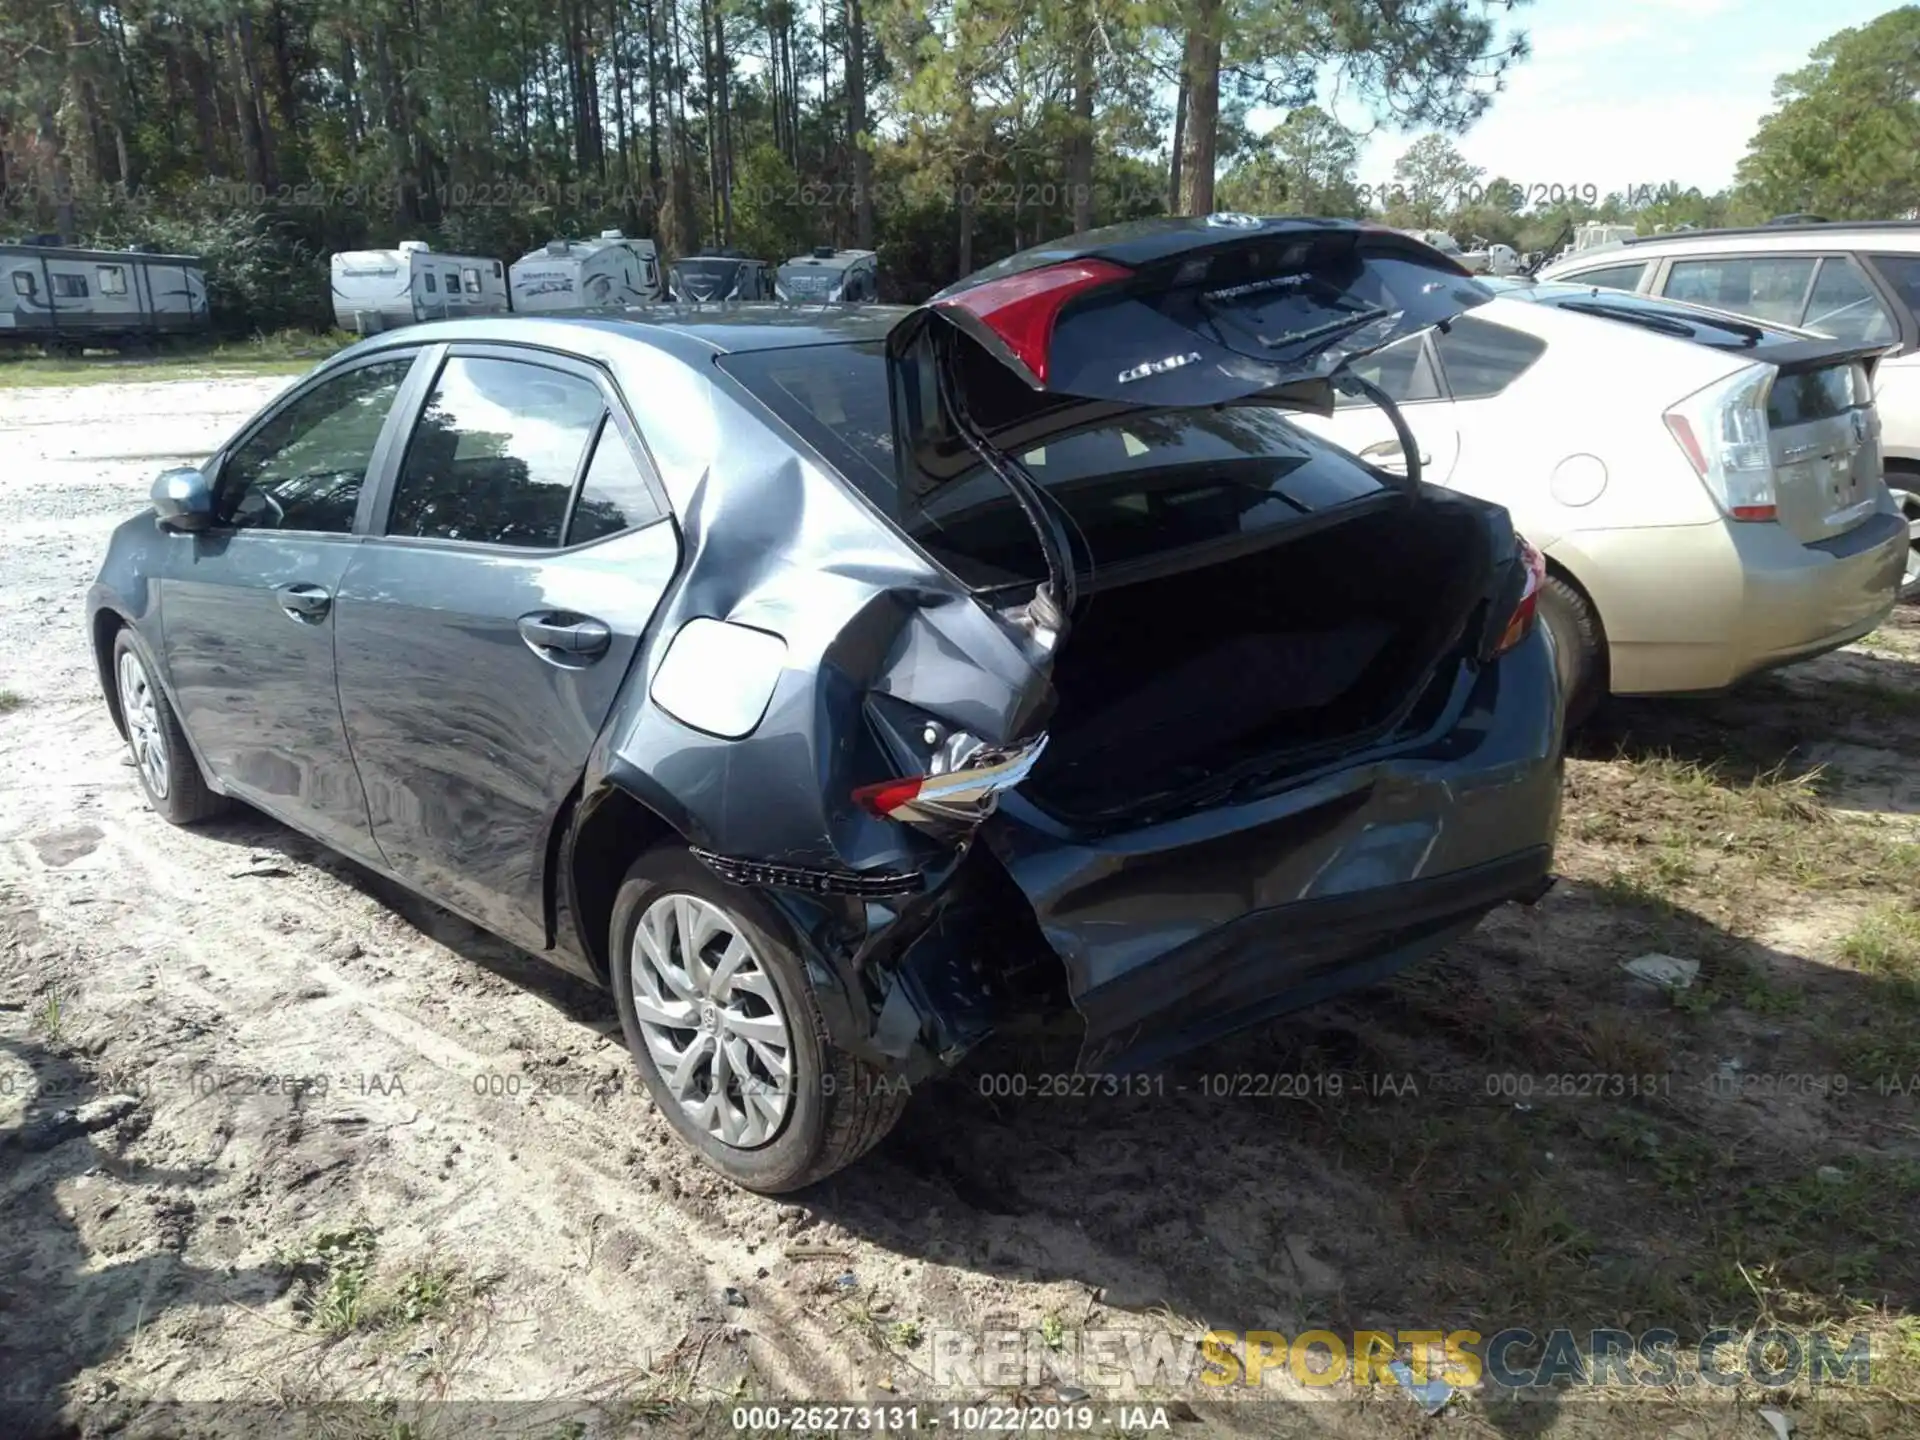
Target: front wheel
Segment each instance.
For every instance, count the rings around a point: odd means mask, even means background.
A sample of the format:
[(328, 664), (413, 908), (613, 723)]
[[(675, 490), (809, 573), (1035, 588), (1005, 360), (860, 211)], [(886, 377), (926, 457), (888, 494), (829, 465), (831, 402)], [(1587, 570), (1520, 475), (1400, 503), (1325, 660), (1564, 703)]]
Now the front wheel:
[(145, 651), (130, 629), (122, 629), (115, 638), (113, 656), (116, 693), (136, 774), (153, 810), (172, 824), (186, 825), (218, 815), (229, 803), (207, 785), (165, 693), (160, 689)]
[(802, 1188), (846, 1166), (884, 1138), (906, 1106), (906, 1084), (831, 1046), (811, 984), (783, 916), (761, 896), (720, 878), (680, 846), (647, 851), (631, 866), (616, 899), (610, 927), (611, 980), (625, 1038), (644, 1083), (666, 1119), (707, 1165), (743, 1187), (769, 1195)]

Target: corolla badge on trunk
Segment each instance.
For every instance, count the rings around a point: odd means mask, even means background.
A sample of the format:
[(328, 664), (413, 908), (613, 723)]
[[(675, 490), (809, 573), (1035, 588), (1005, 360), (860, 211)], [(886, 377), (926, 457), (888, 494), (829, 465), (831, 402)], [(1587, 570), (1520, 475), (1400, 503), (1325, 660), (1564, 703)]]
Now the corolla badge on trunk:
[(1117, 383), (1125, 384), (1182, 367), (1199, 361), (1203, 358), (1198, 351), (1169, 356), (1159, 360), (1149, 361), (1120, 371), (1117, 376)]
[(1245, 229), (1260, 228), (1264, 222), (1259, 217), (1242, 212), (1215, 212), (1208, 215), (1205, 222), (1209, 227), (1220, 228)]

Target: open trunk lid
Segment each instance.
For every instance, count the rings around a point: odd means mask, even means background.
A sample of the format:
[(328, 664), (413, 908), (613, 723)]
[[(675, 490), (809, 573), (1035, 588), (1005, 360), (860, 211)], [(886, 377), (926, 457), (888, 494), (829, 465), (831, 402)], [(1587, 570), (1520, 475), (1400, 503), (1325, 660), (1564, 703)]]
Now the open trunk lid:
[(1127, 413), (1219, 406), (1251, 397), (1326, 413), (1337, 383), (1363, 389), (1405, 429), (1387, 397), (1340, 371), (1344, 363), (1490, 300), (1456, 260), (1398, 231), (1350, 221), (1222, 215), (1145, 220), (1099, 229), (1018, 253), (946, 289), (895, 326), (886, 340), (895, 463), (900, 492), (921, 501), (983, 465), (1017, 496), (1041, 544), (1049, 573), (1020, 622), (1046, 645), (1057, 643), (1075, 606), (1078, 562), (1068, 526), (1017, 457), (1050, 436)]
[(1354, 222), (1221, 215), (1142, 221), (1100, 229), (1018, 253), (942, 291), (900, 323), (889, 336), (889, 356), (902, 380), (912, 380), (930, 331), (949, 325), (977, 342), (1038, 393), (1146, 408), (1218, 404), (1300, 381), (1325, 380), (1347, 360), (1444, 321), (1491, 298), (1453, 258), (1398, 232)]

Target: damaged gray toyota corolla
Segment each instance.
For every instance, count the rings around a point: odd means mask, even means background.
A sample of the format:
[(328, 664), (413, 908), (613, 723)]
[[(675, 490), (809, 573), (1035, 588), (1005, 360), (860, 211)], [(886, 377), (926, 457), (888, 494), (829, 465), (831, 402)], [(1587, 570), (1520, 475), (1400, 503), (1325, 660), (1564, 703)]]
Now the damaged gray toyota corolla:
[(198, 467), (161, 476), (150, 512), (118, 529), (89, 606), (102, 683), (155, 810), (185, 824), (237, 797), (612, 991), (639, 1070), (666, 1117), (716, 1170), (758, 1191), (792, 1190), (845, 1165), (886, 1133), (911, 1082), (949, 1067), (1013, 1013), (1069, 1004), (1085, 1020), (1084, 1069), (1125, 1072), (1391, 972), (1546, 885), (1559, 806), (1560, 708), (1548, 638), (1531, 624), (1541, 562), (1496, 508), (1372, 468), (1287, 423), (1290, 412), (1388, 400), (1346, 362), (1485, 300), (1454, 262), (1402, 235), (1346, 222), (1218, 217), (1119, 226), (1013, 257), (912, 311), (755, 309), (657, 322), (504, 318), (425, 325), (376, 337), (326, 362)]

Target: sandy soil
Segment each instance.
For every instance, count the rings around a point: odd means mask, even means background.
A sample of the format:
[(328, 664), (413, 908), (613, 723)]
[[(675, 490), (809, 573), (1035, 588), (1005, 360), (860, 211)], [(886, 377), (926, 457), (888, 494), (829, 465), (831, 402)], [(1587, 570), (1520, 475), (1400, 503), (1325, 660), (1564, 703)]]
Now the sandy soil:
[[(1458, 1077), (1501, 1047), (1433, 1019), (1466, 994), (1493, 1025), (1577, 1013), (1597, 996), (1658, 1027), (1615, 969), (1647, 936), (1579, 886), (1564, 886), (1535, 913), (1502, 913), (1418, 981), (1237, 1040), (1179, 1070), (1161, 1096), (991, 1099), (972, 1075), (931, 1088), (873, 1158), (804, 1196), (781, 1203), (736, 1191), (691, 1162), (637, 1088), (605, 998), (258, 816), (176, 831), (148, 812), (102, 704), (83, 628), (83, 599), (110, 527), (140, 506), (154, 471), (204, 454), (282, 383), (274, 379), (0, 393), (0, 685), (22, 701), (0, 719), (0, 1381), (22, 1434), (285, 1433), (316, 1401), (489, 1401), (499, 1433), (558, 1434), (536, 1402), (594, 1402), (605, 1433), (683, 1400), (763, 1396), (888, 1400), (932, 1393), (936, 1332), (1005, 1324), (1041, 1338), (1034, 1399), (1056, 1398), (1078, 1376), (1078, 1336), (1120, 1329), (1188, 1351), (1205, 1326), (1268, 1330), (1487, 1323), (1466, 1273), (1499, 1268), (1509, 1236), (1436, 1247), (1404, 1149), (1449, 1114), (1390, 1098), (1337, 1105), (1203, 1094), (1197, 1076), (1315, 1065)], [(1266, 1433), (1426, 1433), (1433, 1425), (1404, 1393), (1236, 1419), (1189, 1384), (1171, 1418)], [(1917, 809), (1912, 755), (1839, 727), (1829, 756), (1850, 788), (1834, 802), (1909, 827)], [(1810, 968), (1852, 912), (1783, 914), (1768, 939), (1785, 964)], [(389, 1414), (358, 1410), (333, 1434), (473, 1433), (475, 1412), (420, 1411), (404, 1433)], [(1876, 666), (1913, 670), (1912, 651), (1864, 648), (1794, 682)], [(1668, 1056), (1686, 1074), (1716, 1064), (1720, 1035), (1695, 1036)], [(1450, 1433), (1520, 1433), (1460, 1403)], [(1045, 1048), (1015, 1055), (1034, 1072), (1061, 1058)], [(1579, 1413), (1525, 1433), (1577, 1433)], [(1723, 1433), (1764, 1434), (1749, 1413)], [(983, 1382), (953, 1393), (1013, 1394)]]

